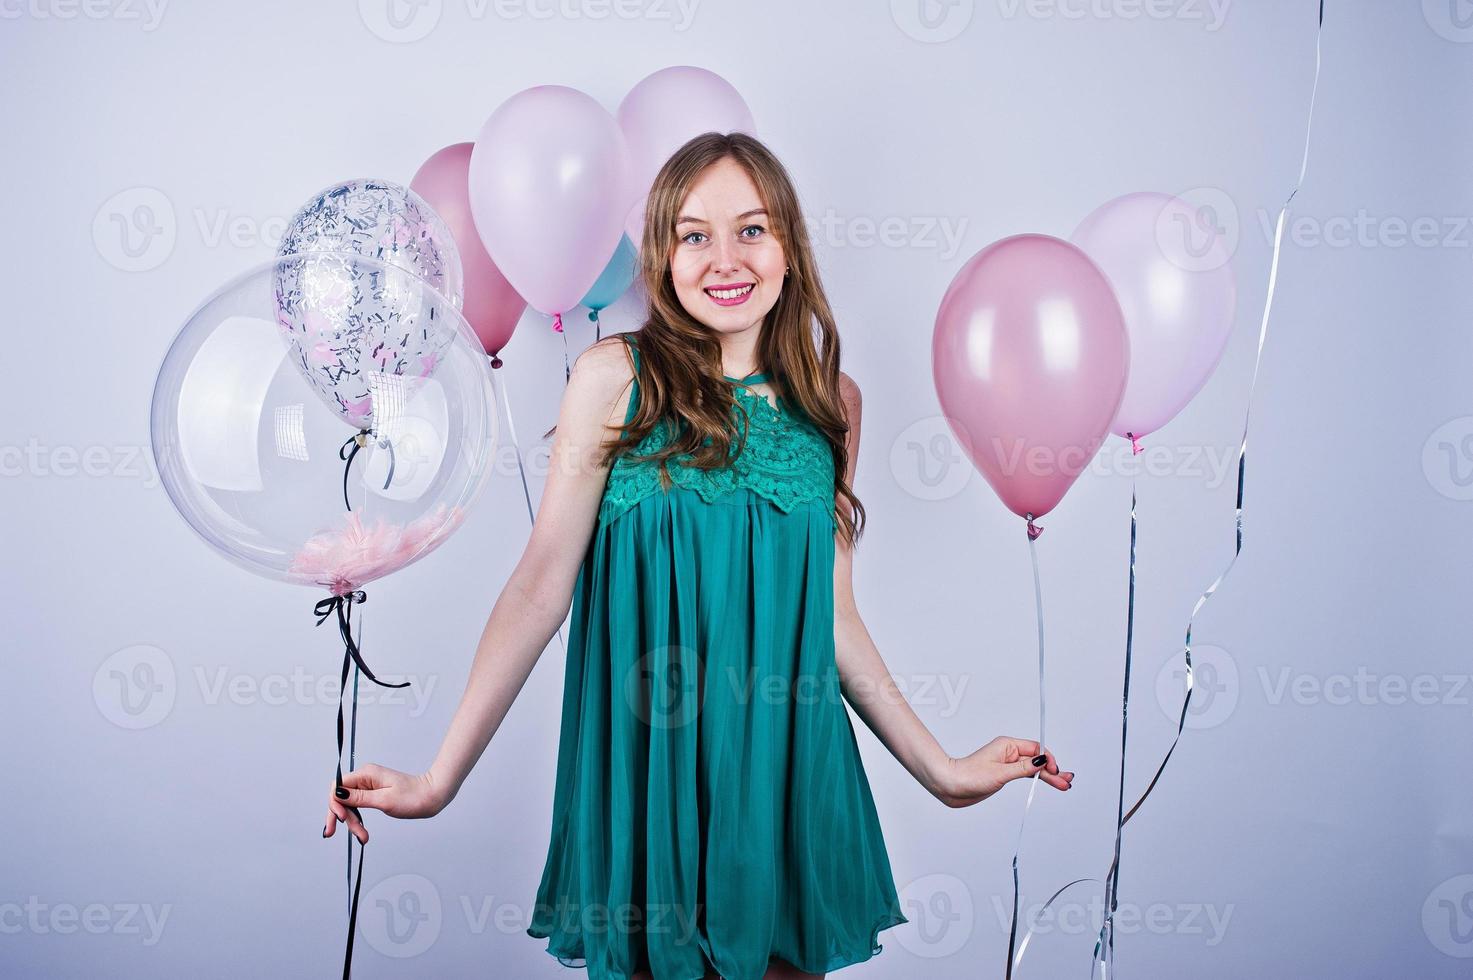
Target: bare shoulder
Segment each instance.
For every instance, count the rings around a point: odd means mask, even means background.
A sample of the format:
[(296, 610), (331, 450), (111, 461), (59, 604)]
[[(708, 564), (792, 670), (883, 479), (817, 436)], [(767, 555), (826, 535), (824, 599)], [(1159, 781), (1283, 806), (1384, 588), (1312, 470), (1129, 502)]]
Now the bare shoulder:
[(847, 415), (852, 420), (859, 416), (862, 405), (862, 399), (859, 385), (846, 373), (841, 371), (839, 377), (839, 387), (841, 399), (844, 403)]
[[(861, 429), (861, 394), (858, 384), (848, 374), (841, 371), (839, 375), (839, 388), (847, 425), (844, 437), (847, 455), (844, 479), (848, 485), (853, 486), (856, 478), (857, 460)], [(845, 507), (847, 512), (851, 512), (849, 503), (845, 502), (840, 505)]]
[(626, 343), (619, 333), (601, 339), (579, 354), (573, 366), (573, 377), (577, 377), (581, 370), (588, 382), (595, 385), (609, 385), (617, 387), (627, 383), (633, 375), (633, 369)]
[(617, 416), (615, 423), (622, 421), (625, 403), (634, 376), (632, 363), (625, 343), (618, 334), (601, 339), (579, 354), (573, 365), (564, 399), (575, 412), (591, 416), (603, 424), (610, 424), (609, 419)]

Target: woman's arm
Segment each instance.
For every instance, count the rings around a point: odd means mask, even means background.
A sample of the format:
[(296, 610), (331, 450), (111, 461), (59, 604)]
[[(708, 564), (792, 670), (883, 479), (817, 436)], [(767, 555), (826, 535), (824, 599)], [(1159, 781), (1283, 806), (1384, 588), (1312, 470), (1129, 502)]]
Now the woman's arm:
[[(1034, 760), (1042, 758), (1043, 780), (1060, 789), (1068, 789), (1074, 773), (1061, 773), (1052, 755), (1028, 740), (1000, 736), (965, 758), (951, 758), (901, 694), (859, 614), (852, 584), (852, 551), (841, 534), (836, 536), (834, 583), (836, 658), (843, 694), (863, 721), (910, 774), (934, 796), (951, 807), (966, 806), (986, 798), (1011, 779), (1036, 774), (1040, 767)], [(841, 393), (849, 420), (847, 484), (854, 486), (861, 426), (862, 402), (858, 385), (841, 372)], [(848, 505), (840, 496), (837, 505)]]
[(351, 831), (364, 842), (368, 837), (352, 808), (368, 806), (398, 817), (429, 817), (441, 811), (453, 798), (499, 728), (542, 653), (568, 612), (576, 579), (592, 533), (609, 469), (600, 462), (599, 444), (610, 435), (605, 425), (622, 423), (633, 373), (622, 339), (610, 336), (586, 350), (576, 361), (564, 393), (550, 457), (550, 469), (527, 546), (494, 605), (480, 639), (462, 698), (435, 759), (427, 772), (413, 776), (370, 763), (343, 777), (347, 799), (330, 799), (331, 815), (323, 836), (331, 836), (338, 820), (347, 820)]

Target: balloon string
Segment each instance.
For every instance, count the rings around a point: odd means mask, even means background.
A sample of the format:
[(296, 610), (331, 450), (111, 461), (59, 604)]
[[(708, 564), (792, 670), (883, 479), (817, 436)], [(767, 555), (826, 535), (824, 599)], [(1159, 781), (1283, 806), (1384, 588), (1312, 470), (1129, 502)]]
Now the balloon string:
[[(356, 769), (356, 728), (358, 709), (359, 681), (361, 672), (355, 663), (353, 670), (353, 680), (351, 709), (349, 727), (349, 773)], [(347, 832), (347, 862), (348, 904), (349, 914), (352, 915), (352, 879), (354, 835)], [(363, 627), (363, 614), (359, 611), (358, 640), (361, 647)]]
[[(380, 686), (390, 688), (404, 688), (410, 686), (409, 682), (391, 683), (379, 680), (363, 660), (360, 649), (353, 636), (349, 616), (353, 602), (366, 603), (366, 593), (361, 590), (355, 590), (339, 595), (334, 595), (316, 602), (313, 613), (318, 616), (318, 627), (336, 611), (340, 633), (345, 649), (343, 673), (343, 682), (345, 686), (349, 664), (355, 664), (370, 681)], [(342, 723), (340, 711), (339, 721), (340, 743)]]
[(1127, 622), (1123, 677), (1120, 768), (1117, 801), (1117, 821), (1112, 862), (1105, 879), (1104, 897), (1105, 909), (1092, 964), (1092, 975), (1096, 963), (1100, 965), (1102, 977), (1107, 980), (1113, 968), (1114, 915), (1118, 908), (1118, 877), (1124, 822), (1125, 776), (1127, 755), (1129, 699), (1132, 669), (1136, 586), (1137, 536), (1137, 496), (1136, 477), (1132, 475), (1131, 495)]
[[(1035, 924), (1041, 920), (1047, 911), (1068, 889), (1080, 884), (1091, 883), (1101, 884), (1100, 879), (1088, 878), (1081, 878), (1070, 882), (1058, 889), (1039, 909), (1034, 919)], [(1016, 969), (1020, 963), (1031, 939), (1034, 934), (1034, 927), (1030, 926), (1018, 947), (1016, 955), (1012, 962), (1012, 968)]]
[(590, 311), (589, 318), (595, 325), (595, 343), (601, 339), (601, 321), (599, 315), (599, 311), (595, 309)]
[[(1320, 0), (1315, 51), (1315, 69), (1306, 125), (1304, 148), (1297, 180), (1279, 212), (1275, 230), (1267, 291), (1244, 413), (1243, 429), (1238, 456), (1238, 472), (1235, 503), (1235, 532), (1234, 553), (1224, 569), (1197, 600), (1189, 617), (1184, 640), (1185, 682), (1184, 698), (1174, 738), (1144, 791), (1131, 808), (1118, 820), (1116, 861), (1109, 873), (1113, 880), (1118, 864), (1119, 832), (1136, 814), (1157, 785), (1182, 736), (1190, 706), (1194, 677), (1191, 653), (1192, 631), (1196, 617), (1207, 601), (1213, 596), (1234, 567), (1243, 547), (1245, 474), (1248, 437), (1254, 395), (1257, 386), (1278, 279), (1284, 229), (1291, 206), (1306, 178), (1322, 63), (1322, 46), (1325, 2)], [(1113, 925), (1110, 930), (1108, 960), (1113, 960)], [(1101, 946), (1097, 943), (1092, 971), (1095, 963), (1101, 963)], [(1134, 542), (1134, 490), (1132, 512)]]
[[(359, 451), (366, 446), (368, 438), (375, 434), (373, 429), (364, 428), (345, 441), (339, 449), (339, 459), (345, 461), (343, 476), (343, 497), (346, 510), (351, 511), (352, 507), (348, 491), (349, 476), (353, 461)], [(383, 487), (386, 491), (392, 482), (395, 470), (395, 452), (392, 440), (385, 437), (376, 443), (377, 447), (387, 449), (389, 454), (388, 473)]]
[[(349, 980), (351, 973), (351, 964), (356, 932), (356, 924), (362, 880), (363, 858), (362, 848), (360, 848), (357, 877), (353, 890), (349, 913), (349, 924), (343, 970), (343, 980)], [(359, 814), (356, 808), (351, 808), (355, 814)]]
[[(512, 408), (504, 385), (500, 384), (500, 374), (493, 369), (492, 376), (493, 385), (502, 402), (508, 430), (518, 468), (529, 520), (529, 526), (535, 526), (535, 513), (530, 494), (530, 490), (516, 433)], [(561, 647), (565, 647), (560, 623), (556, 633)], [(499, 359), (493, 362), (493, 367), (500, 368)]]
[[(350, 668), (355, 666), (359, 672), (380, 686), (396, 688), (408, 687), (408, 682), (392, 684), (378, 680), (363, 662), (359, 646), (352, 629), (352, 608), (355, 601), (360, 604), (366, 602), (366, 594), (360, 589), (320, 601), (315, 608), (319, 626), (335, 612), (345, 649), (341, 670), (336, 729), (337, 751), (335, 789), (340, 790), (344, 787), (342, 764), (344, 737), (344, 700)], [(356, 880), (352, 872), (352, 835), (349, 833), (348, 870), (349, 896), (348, 927), (343, 970), (344, 980), (350, 977), (363, 868), (363, 849), (360, 844)], [(352, 700), (353, 741), (350, 745), (350, 772), (353, 767), (356, 741), (356, 721), (358, 694), (358, 678), (355, 672)], [(362, 823), (362, 815), (356, 807), (348, 807), (349, 811)]]
[(558, 313), (558, 323), (556, 329), (562, 335), (564, 351), (565, 369), (565, 384), (570, 381), (571, 371), (568, 337), (561, 324), (561, 315)]
[(1044, 618), (1040, 571), (1036, 543), (1036, 539), (1041, 530), (1030, 527), (1028, 536), (1035, 594), (1036, 623), (1038, 643), (1039, 717), (1039, 736), (1040, 754), (1046, 750), (1045, 729), (1045, 719), (1046, 703), (1044, 683), (1045, 673)]
[[(1045, 719), (1046, 703), (1044, 681), (1045, 643), (1042, 591), (1036, 540), (1042, 529), (1034, 525), (1034, 515), (1026, 514), (1028, 538), (1034, 585), (1038, 646), (1039, 708), (1039, 737), (1040, 755), (1046, 750), (1045, 733)], [(1041, 767), (1030, 779), (1030, 787), (1020, 822), (1011, 865), (1013, 888), (1013, 903), (1005, 978), (1011, 980), (1015, 963), (1015, 948), (1017, 941), (1020, 895), (1019, 859), (1025, 826), (1043, 769)], [(1016, 958), (1021, 959), (1023, 949), (1017, 947)]]
[[(1181, 735), (1190, 701), (1192, 674), (1190, 653), (1192, 624), (1203, 605), (1216, 591), (1233, 567), (1243, 547), (1243, 510), (1247, 441), (1253, 398), (1257, 383), (1278, 276), (1282, 238), (1290, 205), (1302, 185), (1307, 169), (1309, 142), (1320, 75), (1321, 58), (1320, 38), (1317, 34), (1315, 78), (1311, 96), (1304, 157), (1301, 164), (1298, 181), (1279, 213), (1275, 233), (1268, 289), (1259, 335), (1257, 351), (1251, 376), (1238, 458), (1239, 463), (1235, 507), (1235, 551), (1227, 566), (1197, 601), (1189, 618), (1184, 649), (1186, 664), (1186, 695), (1176, 737), (1146, 790), (1124, 818), (1127, 823), (1155, 786)], [(1324, 2), (1320, 2), (1321, 35), (1324, 19)]]
[[(1253, 397), (1256, 389), (1278, 277), (1283, 233), (1290, 207), (1306, 178), (1314, 116), (1322, 66), (1322, 45), (1325, 2), (1319, 0), (1314, 79), (1309, 104), (1304, 148), (1297, 180), (1279, 212), (1275, 230), (1268, 287), (1249, 388), (1240, 447), (1235, 509), (1235, 552), (1225, 568), (1198, 599), (1189, 618), (1184, 642), (1185, 692), (1175, 736), (1148, 785), (1129, 811), (1120, 816), (1123, 792), (1133, 631), (1137, 528), (1136, 487), (1132, 480), (1130, 565), (1126, 655), (1122, 705), (1121, 793), (1117, 802), (1117, 829), (1113, 860), (1105, 881), (1106, 915), (1091, 963), (1091, 978), (1096, 964), (1100, 965), (1103, 980), (1107, 980), (1113, 967), (1114, 912), (1118, 909), (1118, 871), (1123, 828), (1133, 818), (1158, 783), (1182, 735), (1190, 706), (1194, 679), (1191, 651), (1192, 626), (1198, 613), (1228, 575), (1242, 551), (1246, 450)], [(1009, 964), (1008, 977), (1021, 960), (1034, 931), (1030, 928)], [(1073, 881), (1060, 888), (1039, 910), (1040, 917), (1070, 886), (1099, 880), (1087, 878)], [(1131, 433), (1133, 455), (1142, 452), (1138, 438)], [(1016, 927), (1017, 877), (1015, 856), (1015, 898), (1014, 931)], [(1010, 934), (1010, 953), (1014, 942)]]

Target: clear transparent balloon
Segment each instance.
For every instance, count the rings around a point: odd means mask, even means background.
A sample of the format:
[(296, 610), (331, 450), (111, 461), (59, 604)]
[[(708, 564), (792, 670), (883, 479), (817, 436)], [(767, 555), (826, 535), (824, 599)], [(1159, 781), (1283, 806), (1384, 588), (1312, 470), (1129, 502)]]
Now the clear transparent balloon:
[(232, 561), (263, 576), (343, 594), (409, 564), (436, 549), (461, 523), (486, 484), (495, 451), (498, 425), (488, 359), (462, 315), (432, 286), (401, 268), (356, 255), (332, 255), (332, 266), (345, 276), (376, 280), (393, 295), (398, 320), (438, 352), (430, 367), (417, 360), (410, 366), (374, 358), (371, 346), (382, 341), (373, 331), (342, 331), (331, 341), (340, 348), (330, 370), (352, 373), (369, 400), (368, 424), (352, 423), (324, 397), (315, 373), (329, 368), (310, 359), (279, 314), (278, 284), (302, 279), (322, 255), (294, 255), (263, 264), (221, 288), (192, 315), (167, 352), (151, 407), (153, 446), (164, 485), (181, 514), (201, 537)]

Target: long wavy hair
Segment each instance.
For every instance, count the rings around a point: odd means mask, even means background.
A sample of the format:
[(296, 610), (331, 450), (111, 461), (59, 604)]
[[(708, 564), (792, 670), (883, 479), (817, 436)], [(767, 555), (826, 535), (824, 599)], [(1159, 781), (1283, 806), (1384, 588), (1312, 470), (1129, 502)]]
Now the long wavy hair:
[[(789, 271), (776, 303), (760, 327), (756, 369), (767, 373), (771, 386), (787, 405), (798, 407), (830, 444), (835, 468), (835, 495), (853, 510), (835, 504), (835, 518), (850, 546), (859, 540), (865, 521), (864, 507), (845, 480), (849, 460), (845, 440), (849, 427), (839, 388), (841, 342), (812, 252), (809, 235), (792, 181), (783, 165), (763, 143), (747, 134), (707, 132), (685, 143), (660, 169), (648, 197), (641, 249), (641, 274), (650, 302), (637, 342), (640, 356), (636, 370), (640, 396), (637, 412), (604, 447), (604, 463), (627, 453), (637, 460), (659, 460), (662, 483), (669, 489), (669, 459), (690, 454), (689, 465), (708, 470), (727, 465), (734, 441), (739, 454), (747, 436), (744, 413), (735, 413), (731, 383), (724, 380), (721, 346), (717, 334), (686, 312), (675, 291), (669, 264), (677, 243), (676, 220), (692, 187), (707, 168), (728, 157), (741, 166), (756, 186), (767, 214), (767, 223), (783, 248)], [(655, 452), (633, 455), (630, 450), (667, 416), (678, 421), (670, 442)], [(739, 433), (733, 415), (744, 419)]]

